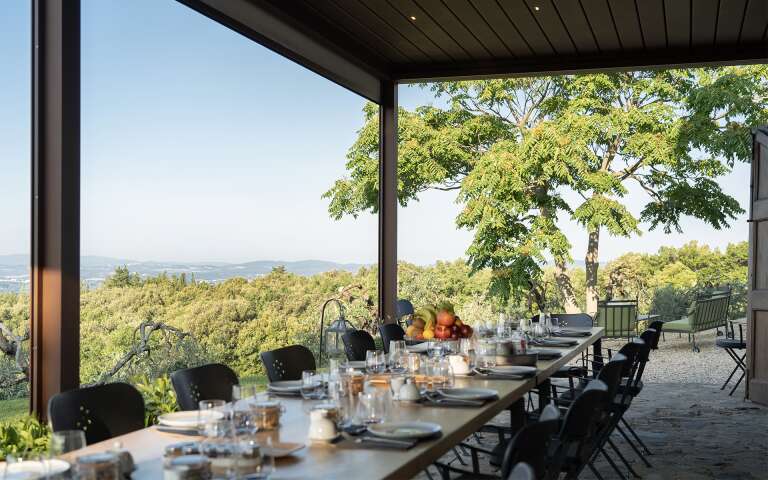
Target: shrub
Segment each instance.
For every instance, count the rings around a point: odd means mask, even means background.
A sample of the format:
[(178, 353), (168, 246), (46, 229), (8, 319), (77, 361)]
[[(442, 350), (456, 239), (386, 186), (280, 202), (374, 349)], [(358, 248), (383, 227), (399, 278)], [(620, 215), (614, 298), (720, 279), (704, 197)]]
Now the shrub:
[(0, 460), (4, 460), (9, 455), (19, 456), (31, 453), (41, 453), (47, 451), (50, 435), (50, 431), (47, 425), (41, 423), (33, 417), (27, 416), (16, 420), (0, 424)]
[(157, 378), (153, 380), (145, 375), (134, 378), (132, 382), (142, 395), (145, 403), (145, 425), (150, 426), (158, 423), (158, 417), (163, 414), (173, 412), (178, 410), (177, 399), (170, 380), (169, 376), (165, 375)]

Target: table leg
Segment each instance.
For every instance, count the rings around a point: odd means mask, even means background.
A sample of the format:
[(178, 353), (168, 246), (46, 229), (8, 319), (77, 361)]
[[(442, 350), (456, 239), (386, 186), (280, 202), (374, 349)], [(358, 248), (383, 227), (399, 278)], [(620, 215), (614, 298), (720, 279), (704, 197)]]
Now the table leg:
[(593, 375), (595, 378), (602, 367), (604, 363), (602, 352), (602, 343), (600, 337), (593, 343), (593, 366), (592, 364)]
[(527, 416), (525, 410), (525, 398), (521, 398), (516, 401), (508, 408), (510, 413), (510, 427), (512, 432), (516, 432), (520, 430), (527, 422)]
[(551, 380), (547, 379), (540, 382), (537, 387), (538, 389), (538, 401), (539, 405), (538, 406), (539, 412), (543, 411), (546, 406), (550, 404), (552, 399), (551, 390)]

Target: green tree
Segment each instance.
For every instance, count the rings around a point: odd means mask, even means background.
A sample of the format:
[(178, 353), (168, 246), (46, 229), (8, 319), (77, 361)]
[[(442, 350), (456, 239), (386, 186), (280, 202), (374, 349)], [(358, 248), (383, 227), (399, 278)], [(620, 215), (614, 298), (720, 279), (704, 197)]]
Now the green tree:
[[(571, 244), (559, 227), (558, 220), (569, 217), (583, 227), (588, 238), (585, 287), (586, 311), (595, 312), (598, 295), (599, 244), (601, 232), (624, 237), (640, 234), (643, 221), (649, 229), (680, 230), (680, 217), (693, 216), (720, 230), (743, 211), (736, 200), (722, 191), (716, 178), (728, 172), (735, 162), (750, 159), (749, 127), (767, 122), (768, 66), (627, 72), (585, 75), (440, 83), (429, 86), (446, 104), (399, 111), (399, 154), (398, 173), (399, 203), (404, 206), (428, 189), (455, 190), (463, 207), (456, 224), (475, 233), (467, 252), (472, 270), (493, 269), (492, 290), (503, 297), (535, 288), (547, 260), (553, 259), (555, 280), (567, 311), (578, 310), (578, 302), (567, 267), (571, 260)], [(378, 136), (376, 110), (370, 105), (365, 108), (365, 124), (348, 153), (348, 177), (337, 180), (324, 197), (330, 199), (329, 214), (334, 218), (377, 210)], [(630, 183), (639, 186), (648, 196), (636, 215), (624, 204)]]

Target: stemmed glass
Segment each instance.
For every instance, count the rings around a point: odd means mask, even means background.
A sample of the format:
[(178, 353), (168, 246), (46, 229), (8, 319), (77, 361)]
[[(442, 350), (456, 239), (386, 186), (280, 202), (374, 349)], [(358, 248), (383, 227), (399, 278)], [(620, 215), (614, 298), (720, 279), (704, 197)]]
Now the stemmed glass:
[(407, 363), (405, 361), (407, 353), (406, 348), (405, 341), (401, 340), (392, 340), (389, 345), (390, 359), (390, 370), (393, 372), (401, 373), (405, 371), (407, 367)]
[(368, 350), (366, 353), (366, 372), (374, 374), (384, 372), (386, 368), (385, 356), (383, 352), (372, 350)]

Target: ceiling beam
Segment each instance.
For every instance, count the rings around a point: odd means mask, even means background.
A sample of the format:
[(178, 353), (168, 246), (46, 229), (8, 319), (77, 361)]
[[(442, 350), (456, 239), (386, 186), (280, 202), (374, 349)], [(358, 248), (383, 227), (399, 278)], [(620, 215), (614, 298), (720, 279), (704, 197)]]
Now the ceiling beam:
[(309, 25), (300, 22), (295, 18), (291, 17), (264, 0), (177, 0), (181, 3), (287, 58), (305, 67), (343, 87), (376, 103), (381, 103), (381, 81), (389, 78), (380, 68), (351, 54), (349, 49), (332, 41), (318, 33)]
[(491, 78), (532, 76), (621, 71), (656, 68), (685, 68), (689, 67), (768, 63), (768, 48), (765, 44), (724, 48), (690, 49), (665, 49), (652, 52), (630, 52), (623, 54), (591, 56), (553, 56), (528, 59), (522, 58), (500, 62), (485, 62), (411, 65), (392, 72), (392, 76), (400, 83), (465, 80)]

